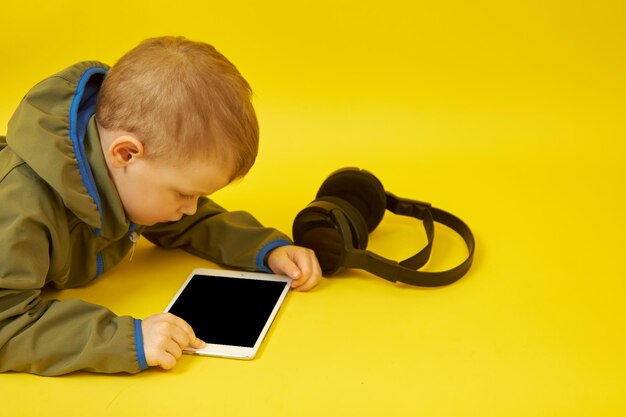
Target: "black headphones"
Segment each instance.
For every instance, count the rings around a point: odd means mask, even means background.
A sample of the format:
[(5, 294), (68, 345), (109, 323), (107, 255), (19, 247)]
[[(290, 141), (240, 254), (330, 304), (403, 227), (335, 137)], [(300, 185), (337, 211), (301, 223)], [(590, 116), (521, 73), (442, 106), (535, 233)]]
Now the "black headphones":
[[(446, 285), (454, 282), (462, 277), (469, 270), (472, 263), (475, 245), (474, 237), (469, 227), (457, 217), (443, 210), (432, 207), (429, 203), (401, 198), (385, 191), (381, 182), (370, 172), (356, 168), (343, 168), (332, 173), (323, 183), (317, 193), (315, 200), (297, 214), (293, 226), (294, 244), (312, 249), (316, 254), (324, 275), (330, 276), (345, 268), (355, 268), (362, 269), (393, 282), (397, 281), (416, 286), (431, 287)], [(428, 243), (422, 250), (415, 255), (399, 263), (382, 257), (366, 249), (368, 240), (368, 234), (374, 230), (383, 218), (385, 209), (399, 215), (414, 217), (422, 221), (426, 232)], [(468, 249), (468, 257), (459, 265), (449, 270), (432, 272), (418, 271), (429, 261), (434, 237), (434, 221), (448, 226), (462, 237)]]

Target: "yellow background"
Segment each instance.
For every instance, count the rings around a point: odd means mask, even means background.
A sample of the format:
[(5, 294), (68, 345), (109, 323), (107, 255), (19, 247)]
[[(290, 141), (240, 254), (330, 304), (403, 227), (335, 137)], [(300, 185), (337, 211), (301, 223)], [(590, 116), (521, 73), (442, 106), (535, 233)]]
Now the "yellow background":
[[(258, 357), (250, 362), (185, 356), (173, 372), (151, 370), (135, 376), (75, 374), (55, 379), (12, 373), (0, 375), (1, 415), (128, 416), (616, 416), (626, 414), (625, 201), (626, 7), (624, 1), (381, 1), (126, 1), (88, 2), (72, 0), (38, 2), (3, 0), (0, 34), (0, 134), (23, 94), (39, 80), (79, 60), (95, 59), (111, 63), (144, 38), (166, 34), (178, 34), (212, 43), (237, 65), (253, 87), (263, 137), (258, 162), (245, 180), (217, 193), (216, 200), (230, 209), (250, 210), (265, 224), (290, 232), (294, 215), (310, 201), (326, 175), (342, 166), (358, 166), (374, 172), (389, 190), (401, 196), (427, 200), (462, 217), (474, 230), (478, 242), (474, 267), (464, 279), (446, 288), (422, 289), (393, 284), (356, 270), (325, 281), (311, 293), (291, 293)], [(91, 287), (51, 295), (82, 298), (108, 306), (117, 313), (143, 317), (161, 311), (192, 268), (215, 265), (180, 252), (165, 252), (142, 241), (132, 263), (125, 262)], [(415, 252), (425, 242), (417, 221), (390, 215), (371, 236), (370, 249), (399, 260)], [(446, 229), (439, 227), (431, 271), (448, 267), (464, 258), (462, 242)]]

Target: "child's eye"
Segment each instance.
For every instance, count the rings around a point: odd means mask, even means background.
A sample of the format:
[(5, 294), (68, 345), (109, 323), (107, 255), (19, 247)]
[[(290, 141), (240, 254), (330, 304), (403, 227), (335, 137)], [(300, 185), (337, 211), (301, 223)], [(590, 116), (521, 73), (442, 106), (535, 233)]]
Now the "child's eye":
[(194, 196), (192, 195), (186, 194), (179, 192), (178, 193), (178, 194), (181, 199), (190, 200), (194, 198)]

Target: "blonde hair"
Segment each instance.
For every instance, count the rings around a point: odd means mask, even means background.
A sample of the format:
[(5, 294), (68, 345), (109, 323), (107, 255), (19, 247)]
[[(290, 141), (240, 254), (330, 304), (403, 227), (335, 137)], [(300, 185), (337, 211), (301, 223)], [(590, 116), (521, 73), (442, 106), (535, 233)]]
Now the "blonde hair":
[(127, 53), (110, 69), (102, 85), (97, 104), (96, 115), (97, 122), (105, 129), (126, 131), (135, 135), (144, 143), (145, 157), (159, 159), (169, 163), (179, 164), (200, 158), (209, 158), (223, 163), (232, 169), (231, 179), (243, 177), (253, 165), (258, 151), (259, 128), (255, 112), (251, 102), (252, 91), (249, 85), (233, 64), (212, 46), (204, 43), (191, 41), (181, 37), (161, 37), (146, 40)]

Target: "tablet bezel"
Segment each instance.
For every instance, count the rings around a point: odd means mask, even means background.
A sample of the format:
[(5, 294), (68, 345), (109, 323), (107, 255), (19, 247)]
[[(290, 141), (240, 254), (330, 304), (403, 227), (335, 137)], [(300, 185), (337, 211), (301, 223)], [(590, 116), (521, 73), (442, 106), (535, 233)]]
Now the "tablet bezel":
[(286, 276), (268, 273), (263, 273), (229, 270), (201, 268), (197, 268), (192, 271), (179, 289), (164, 311), (168, 313), (194, 276), (214, 276), (225, 277), (235, 279), (245, 279), (282, 282), (286, 284), (283, 289), (272, 310), (266, 321), (264, 326), (253, 347), (247, 347), (230, 345), (208, 344), (202, 349), (196, 349), (188, 348), (184, 349), (184, 353), (198, 355), (250, 360), (255, 357), (281, 306), (289, 290), (292, 279)]

